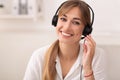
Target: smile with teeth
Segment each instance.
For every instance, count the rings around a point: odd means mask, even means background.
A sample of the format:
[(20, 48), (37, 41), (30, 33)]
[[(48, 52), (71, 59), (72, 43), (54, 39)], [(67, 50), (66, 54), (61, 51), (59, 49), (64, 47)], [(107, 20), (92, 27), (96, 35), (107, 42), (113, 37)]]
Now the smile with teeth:
[(62, 32), (62, 35), (70, 37), (68, 36), (72, 36), (73, 35), (68, 33)]

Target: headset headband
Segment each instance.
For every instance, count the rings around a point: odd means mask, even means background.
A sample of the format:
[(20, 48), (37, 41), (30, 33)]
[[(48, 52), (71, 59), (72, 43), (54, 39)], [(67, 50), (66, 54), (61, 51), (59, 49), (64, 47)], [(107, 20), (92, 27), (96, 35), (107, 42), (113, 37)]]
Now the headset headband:
[[(92, 13), (92, 17), (90, 26), (92, 27), (94, 20), (94, 12), (91, 6), (86, 3), (85, 3), (88, 7), (89, 9)], [(65, 3), (69, 1), (66, 1), (62, 3), (58, 8), (55, 13), (56, 16), (59, 10), (64, 4)]]

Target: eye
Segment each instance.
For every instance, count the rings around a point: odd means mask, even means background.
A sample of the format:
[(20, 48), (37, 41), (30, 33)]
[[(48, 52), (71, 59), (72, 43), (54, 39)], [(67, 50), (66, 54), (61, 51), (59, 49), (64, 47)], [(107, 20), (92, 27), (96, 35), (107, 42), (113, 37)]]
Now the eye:
[(75, 25), (80, 25), (80, 22), (78, 21), (73, 21), (72, 23)]
[(68, 20), (66, 18), (62, 17), (60, 19), (61, 21), (66, 22)]

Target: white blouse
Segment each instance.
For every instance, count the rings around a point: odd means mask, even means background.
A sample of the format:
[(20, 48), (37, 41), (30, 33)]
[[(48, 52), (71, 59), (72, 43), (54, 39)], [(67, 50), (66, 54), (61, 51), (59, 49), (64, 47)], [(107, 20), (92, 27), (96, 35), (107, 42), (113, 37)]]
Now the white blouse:
[[(42, 80), (42, 74), (44, 58), (46, 51), (49, 47), (50, 46), (47, 46), (43, 47), (35, 51), (32, 55), (29, 62), (26, 70), (25, 75), (23, 80)], [(62, 77), (62, 72), (60, 62), (59, 57), (57, 57), (56, 62), (56, 69), (57, 73), (56, 80), (80, 80), (80, 76), (82, 76), (82, 79), (83, 80), (84, 80), (84, 77), (81, 75), (83, 74), (83, 70), (81, 73), (81, 60), (82, 54), (83, 48), (82, 50), (82, 45), (80, 45), (80, 50), (79, 55), (73, 66), (72, 66), (70, 70), (64, 79)], [(105, 67), (106, 63), (105, 63), (106, 61), (105, 52), (100, 48), (96, 48), (95, 54), (93, 60), (92, 65), (94, 74), (95, 80), (107, 80), (106, 77), (106, 65)]]

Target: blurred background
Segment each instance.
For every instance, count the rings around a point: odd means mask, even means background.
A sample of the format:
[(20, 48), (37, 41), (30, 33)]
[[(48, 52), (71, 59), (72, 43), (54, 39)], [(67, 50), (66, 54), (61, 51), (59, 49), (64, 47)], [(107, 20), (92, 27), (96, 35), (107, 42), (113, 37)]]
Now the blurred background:
[[(51, 22), (52, 18), (60, 4), (66, 0), (16, 0), (0, 0), (0, 80), (22, 80), (27, 66), (27, 64), (33, 51), (52, 42), (57, 39), (56, 32), (55, 34), (55, 29), (51, 24)], [(93, 8), (95, 15), (95, 20), (93, 26), (93, 31), (92, 35), (97, 43), (97, 45), (104, 49), (106, 51), (107, 61), (107, 70), (108, 80), (120, 80), (120, 75), (119, 77), (120, 72), (118, 71), (120, 67), (120, 62), (119, 64), (120, 58), (120, 21), (119, 23), (120, 15), (120, 9), (119, 11), (120, 4), (120, 0), (84, 0)]]

